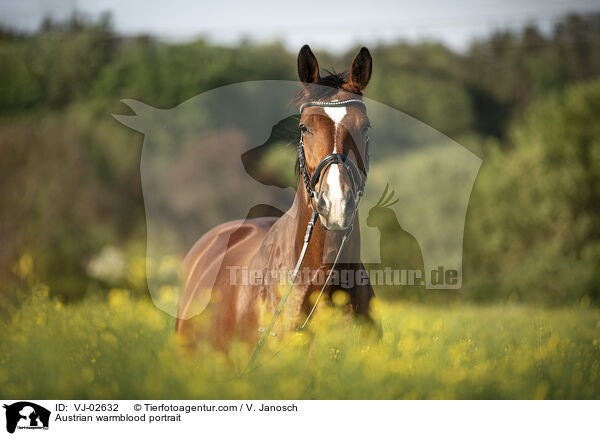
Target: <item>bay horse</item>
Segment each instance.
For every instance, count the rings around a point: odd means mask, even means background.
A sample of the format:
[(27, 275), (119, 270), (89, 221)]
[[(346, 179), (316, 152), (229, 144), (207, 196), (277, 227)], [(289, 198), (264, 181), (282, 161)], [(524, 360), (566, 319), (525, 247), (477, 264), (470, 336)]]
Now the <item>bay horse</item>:
[[(366, 181), (368, 166), (368, 135), (369, 121), (361, 95), (371, 78), (372, 58), (367, 48), (363, 47), (353, 60), (349, 72), (321, 77), (317, 59), (306, 44), (300, 51), (297, 60), (298, 76), (304, 87), (295, 99), (300, 109), (300, 142), (298, 146), (297, 168), (300, 178), (293, 205), (282, 217), (264, 217), (228, 222), (215, 227), (199, 239), (185, 257), (183, 283), (175, 329), (190, 345), (207, 336), (216, 348), (226, 350), (234, 338), (256, 344), (270, 319), (274, 335), (306, 325), (317, 304), (309, 297), (314, 293), (328, 297), (340, 287), (330, 278), (345, 272), (358, 273), (362, 280), (344, 288), (348, 298), (347, 310), (352, 314), (372, 322), (369, 305), (374, 293), (360, 258), (360, 232), (357, 209)], [(279, 295), (279, 281), (249, 281), (244, 272), (264, 278), (277, 271), (293, 271), (289, 293)], [(206, 297), (212, 290), (208, 320), (202, 318), (205, 314), (191, 317), (195, 301)], [(220, 253), (224, 238), (227, 242), (225, 254)], [(306, 273), (300, 281), (299, 264)], [(281, 311), (280, 323), (274, 321)]]

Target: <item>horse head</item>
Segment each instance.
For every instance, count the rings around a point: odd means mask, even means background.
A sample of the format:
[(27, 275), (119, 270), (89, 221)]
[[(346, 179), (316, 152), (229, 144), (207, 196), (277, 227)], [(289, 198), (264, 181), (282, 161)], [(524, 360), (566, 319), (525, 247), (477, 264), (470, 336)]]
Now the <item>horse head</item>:
[(301, 141), (299, 151), (300, 169), (307, 188), (308, 200), (319, 213), (321, 224), (328, 230), (344, 230), (352, 225), (364, 184), (368, 167), (368, 142), (367, 131), (370, 126), (365, 106), (361, 96), (371, 77), (372, 61), (369, 51), (363, 47), (355, 57), (348, 73), (334, 74), (321, 78), (317, 59), (306, 44), (299, 52), (297, 62), (299, 79), (305, 84), (299, 96)]

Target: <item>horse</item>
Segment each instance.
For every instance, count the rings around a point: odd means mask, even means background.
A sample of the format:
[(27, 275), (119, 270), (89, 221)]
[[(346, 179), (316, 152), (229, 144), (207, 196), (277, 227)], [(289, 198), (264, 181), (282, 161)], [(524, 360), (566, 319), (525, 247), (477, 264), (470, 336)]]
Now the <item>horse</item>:
[[(361, 278), (343, 289), (347, 294), (347, 310), (352, 316), (374, 324), (369, 307), (374, 294), (365, 268), (360, 259), (360, 232), (357, 209), (366, 182), (368, 167), (368, 129), (370, 125), (362, 95), (372, 75), (372, 56), (366, 47), (360, 49), (346, 73), (329, 73), (321, 78), (318, 62), (309, 45), (304, 45), (297, 56), (298, 76), (303, 85), (294, 101), (300, 109), (299, 123), (300, 139), (296, 164), (299, 181), (292, 207), (280, 217), (260, 217), (224, 223), (210, 230), (197, 241), (186, 255), (183, 265), (183, 281), (175, 329), (190, 345), (207, 337), (217, 349), (227, 350), (234, 338), (255, 344), (270, 318), (274, 334), (281, 334), (307, 324), (322, 295), (326, 301), (339, 286), (332, 277), (340, 277), (344, 271)], [(289, 292), (283, 296), (278, 292), (280, 281), (248, 280), (247, 275), (264, 278), (276, 271), (293, 271)], [(194, 302), (212, 292), (209, 306), (210, 320), (202, 320), (203, 313), (192, 318)], [(281, 311), (282, 321), (276, 324), (275, 320)], [(300, 264), (305, 273), (299, 281)], [(311, 295), (318, 295), (317, 304), (311, 299)], [(225, 255), (219, 251), (226, 245)]]

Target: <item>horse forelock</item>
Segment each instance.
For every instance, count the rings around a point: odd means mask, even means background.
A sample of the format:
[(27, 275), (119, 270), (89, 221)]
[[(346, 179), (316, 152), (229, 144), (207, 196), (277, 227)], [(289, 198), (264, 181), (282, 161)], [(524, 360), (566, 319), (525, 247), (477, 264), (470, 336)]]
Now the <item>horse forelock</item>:
[(362, 95), (361, 91), (353, 88), (350, 90), (348, 81), (350, 72), (346, 71), (339, 73), (323, 70), (328, 73), (328, 75), (319, 79), (315, 84), (307, 84), (300, 90), (298, 92), (292, 101), (292, 104), (298, 108), (303, 104), (309, 101), (314, 101), (327, 100), (331, 99), (341, 91), (346, 91), (359, 96)]

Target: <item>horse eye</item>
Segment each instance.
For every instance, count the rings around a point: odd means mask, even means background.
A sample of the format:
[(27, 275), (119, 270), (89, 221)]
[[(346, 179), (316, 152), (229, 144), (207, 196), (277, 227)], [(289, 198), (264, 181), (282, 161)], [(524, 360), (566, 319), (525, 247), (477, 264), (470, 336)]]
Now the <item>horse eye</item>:
[(370, 126), (371, 125), (367, 124), (363, 126), (360, 131), (361, 134), (366, 134), (366, 133), (370, 127)]
[(304, 124), (300, 124), (299, 127), (301, 131), (301, 132), (306, 133), (309, 131), (306, 125)]

